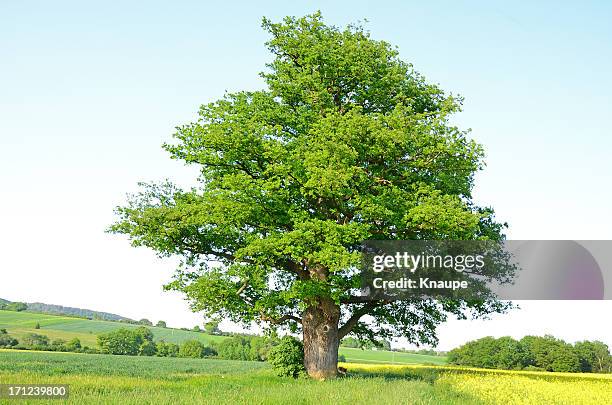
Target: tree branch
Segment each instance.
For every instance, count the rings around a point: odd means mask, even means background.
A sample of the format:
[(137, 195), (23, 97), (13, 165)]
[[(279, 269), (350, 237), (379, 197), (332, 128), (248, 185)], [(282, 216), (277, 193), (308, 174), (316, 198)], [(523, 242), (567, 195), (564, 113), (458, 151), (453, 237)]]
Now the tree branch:
[(371, 302), (373, 298), (366, 296), (347, 296), (349, 297), (342, 298), (340, 301), (341, 304), (354, 304)]
[(262, 321), (270, 322), (272, 324), (278, 325), (290, 320), (297, 321), (295, 322), (301, 323), (302, 319), (296, 316), (288, 314), (284, 315), (279, 318), (275, 318), (262, 314), (261, 313), (260, 317)]
[(236, 295), (240, 295), (247, 287), (249, 283), (249, 279), (245, 280), (241, 287), (237, 290)]
[(365, 315), (370, 311), (380, 305), (384, 305), (384, 302), (380, 302), (370, 301), (360, 308), (356, 310), (353, 314), (346, 322), (343, 326), (339, 328), (338, 333), (338, 338), (341, 339), (349, 333), (355, 326), (358, 322), (361, 317)]

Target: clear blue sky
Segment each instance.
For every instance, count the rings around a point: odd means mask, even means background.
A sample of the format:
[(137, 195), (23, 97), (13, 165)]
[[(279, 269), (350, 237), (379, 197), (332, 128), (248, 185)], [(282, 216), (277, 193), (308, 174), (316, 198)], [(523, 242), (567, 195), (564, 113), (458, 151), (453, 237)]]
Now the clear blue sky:
[[(0, 298), (39, 301), (111, 311), (135, 317), (163, 318), (178, 326), (197, 322), (177, 295), (160, 292), (160, 285), (172, 275), (172, 262), (160, 262), (147, 250), (130, 248), (124, 239), (102, 233), (113, 218), (112, 210), (140, 180), (157, 180), (167, 177), (188, 185), (194, 172), (169, 159), (159, 146), (171, 136), (174, 126), (193, 120), (199, 104), (220, 98), (226, 91), (261, 88), (262, 83), (257, 74), (271, 58), (263, 45), (267, 35), (260, 29), (261, 16), (302, 15), (320, 9), (329, 24), (342, 25), (366, 18), (373, 37), (397, 45), (403, 58), (411, 63), (431, 81), (465, 97), (465, 110), (455, 120), (486, 147), (488, 167), (478, 178), (477, 201), (495, 207), (501, 219), (510, 222), (509, 236), (515, 239), (612, 239), (611, 190), (612, 172), (609, 118), (612, 111), (612, 6), (605, 2), (439, 2), (195, 2), (55, 2), (0, 2), (0, 157), (2, 233), (0, 237)], [(582, 304), (553, 304), (533, 309), (525, 320), (509, 317), (475, 330), (481, 334), (514, 329), (518, 322), (542, 326), (541, 316), (565, 305), (572, 308)], [(606, 338), (600, 322), (581, 320), (588, 336)], [(550, 332), (575, 337), (550, 321)], [(608, 303), (598, 303), (592, 311), (612, 310)], [(582, 310), (575, 310), (576, 323)]]

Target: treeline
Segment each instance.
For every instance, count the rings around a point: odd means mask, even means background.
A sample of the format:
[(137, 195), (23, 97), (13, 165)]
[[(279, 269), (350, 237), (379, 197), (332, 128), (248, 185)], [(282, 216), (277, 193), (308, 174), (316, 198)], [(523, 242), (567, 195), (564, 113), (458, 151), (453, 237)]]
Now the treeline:
[(97, 349), (81, 346), (80, 340), (76, 337), (68, 341), (61, 339), (50, 340), (48, 336), (35, 333), (29, 333), (20, 338), (20, 340), (8, 334), (6, 329), (0, 329), (0, 348), (9, 348), (23, 350), (35, 350), (84, 353), (98, 353)]
[(125, 318), (115, 314), (84, 309), (71, 307), (65, 307), (60, 305), (56, 305), (40, 303), (11, 302), (6, 300), (0, 299), (0, 310), (18, 311), (16, 312), (25, 311), (56, 315), (60, 315), (77, 318), (102, 320), (124, 322), (137, 322), (127, 318)]
[(346, 337), (341, 340), (340, 346), (345, 347), (351, 348), (372, 349), (391, 350), (391, 346), (389, 341), (385, 340), (380, 340), (376, 342), (373, 342), (369, 340), (362, 340), (351, 337)]
[(433, 356), (446, 356), (447, 354), (446, 352), (442, 351), (437, 351), (433, 349), (403, 349), (399, 348), (397, 349), (393, 349), (393, 351), (395, 351), (405, 353), (424, 355)]
[(420, 349), (416, 350), (412, 349), (392, 348), (390, 342), (382, 339), (375, 342), (368, 340), (362, 340), (351, 337), (346, 337), (341, 340), (340, 345), (341, 347), (365, 349), (369, 350), (378, 349), (406, 353), (435, 356), (445, 356), (447, 352), (439, 352), (432, 349)]
[(584, 341), (578, 342), (573, 345), (549, 335), (543, 337), (533, 336), (527, 336), (518, 341), (510, 337), (503, 337), (499, 338), (487, 337), (472, 341), (452, 350), (448, 354), (449, 363), (458, 365), (497, 369), (567, 372), (589, 372), (600, 373), (612, 371), (612, 358), (608, 347), (605, 343), (598, 341)]
[(27, 304), (22, 302), (13, 302), (3, 301), (5, 302), (0, 302), (0, 310), (14, 311), (19, 312), (23, 311), (27, 309)]
[(48, 314), (60, 315), (91, 319), (111, 321), (129, 321), (129, 319), (115, 314), (72, 307), (66, 307), (59, 305), (46, 304), (37, 302), (35, 303), (27, 303), (27, 310), (33, 312), (38, 312)]
[(276, 336), (235, 335), (218, 342), (212, 342), (208, 346), (197, 340), (187, 340), (180, 345), (162, 340), (154, 341), (153, 333), (147, 328), (143, 326), (136, 328), (123, 328), (97, 336), (98, 348), (82, 346), (78, 338), (67, 341), (60, 339), (51, 340), (46, 335), (31, 333), (24, 335), (20, 340), (8, 334), (6, 329), (0, 329), (0, 347), (27, 350), (36, 350), (51, 351), (140, 356), (177, 357), (196, 358), (214, 357), (231, 360), (258, 361), (266, 361), (271, 348), (279, 344), (281, 340)]
[(208, 346), (197, 340), (189, 340), (180, 345), (163, 341), (154, 342), (152, 333), (146, 326), (133, 329), (121, 329), (107, 333), (98, 336), (98, 344), (101, 353), (120, 355), (134, 355), (168, 357), (186, 357), (193, 358), (216, 357), (230, 360), (263, 361), (267, 359), (269, 350), (280, 341), (277, 337), (242, 335), (236, 335), (218, 342), (211, 342)]

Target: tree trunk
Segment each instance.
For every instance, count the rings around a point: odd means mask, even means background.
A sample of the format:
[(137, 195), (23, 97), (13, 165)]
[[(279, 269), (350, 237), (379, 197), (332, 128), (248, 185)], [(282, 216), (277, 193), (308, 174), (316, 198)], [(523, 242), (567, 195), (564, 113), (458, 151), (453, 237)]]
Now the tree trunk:
[(317, 305), (309, 307), (305, 310), (302, 320), (303, 332), (304, 354), (304, 365), (310, 377), (317, 379), (324, 379), (335, 378), (338, 373), (337, 365), (338, 359), (338, 349), (339, 345), (338, 326), (340, 315), (340, 308), (331, 299), (321, 298)]

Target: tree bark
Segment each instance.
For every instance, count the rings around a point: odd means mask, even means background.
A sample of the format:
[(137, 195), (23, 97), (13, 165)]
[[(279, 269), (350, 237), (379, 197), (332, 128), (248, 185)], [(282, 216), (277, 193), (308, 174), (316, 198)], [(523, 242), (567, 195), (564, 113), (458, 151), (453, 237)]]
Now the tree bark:
[(321, 298), (316, 305), (308, 307), (304, 312), (302, 319), (304, 351), (304, 365), (310, 377), (321, 380), (324, 379), (335, 378), (338, 374), (337, 361), (338, 363), (338, 349), (339, 345), (338, 326), (340, 315), (340, 308), (331, 299), (325, 298)]

